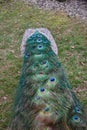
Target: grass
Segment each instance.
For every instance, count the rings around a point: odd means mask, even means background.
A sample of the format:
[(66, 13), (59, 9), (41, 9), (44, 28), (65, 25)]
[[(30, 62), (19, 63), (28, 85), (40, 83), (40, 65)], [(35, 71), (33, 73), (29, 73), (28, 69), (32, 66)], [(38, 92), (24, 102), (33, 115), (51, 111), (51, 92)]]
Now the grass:
[(61, 12), (57, 12), (41, 10), (34, 6), (29, 5), (31, 4), (26, 5), (25, 3), (21, 2), (12, 2), (8, 3), (2, 4), (0, 6), (0, 130), (5, 130), (9, 123), (9, 121), (11, 117), (11, 109), (16, 89), (19, 81), (21, 68), (22, 64), (22, 59), (20, 53), (20, 47), (23, 35), (25, 30), (28, 28), (46, 27), (47, 28), (51, 31), (58, 46), (59, 50), (59, 57), (64, 66), (74, 90), (76, 91), (78, 96), (85, 106), (86, 108), (87, 104), (87, 91), (86, 93), (87, 87), (86, 89), (87, 83), (87, 25), (86, 23), (79, 20), (79, 18), (77, 19), (71, 18)]

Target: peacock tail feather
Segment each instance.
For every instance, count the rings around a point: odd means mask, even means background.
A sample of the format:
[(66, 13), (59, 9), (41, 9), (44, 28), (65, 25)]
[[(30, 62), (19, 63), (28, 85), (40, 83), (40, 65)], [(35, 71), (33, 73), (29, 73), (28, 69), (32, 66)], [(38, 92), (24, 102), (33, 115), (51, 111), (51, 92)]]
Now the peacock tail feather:
[(24, 54), (24, 58), (21, 77), (14, 105), (14, 114), (12, 122), (10, 128), (12, 130), (86, 130), (86, 121), (84, 112), (82, 107), (74, 92), (73, 93), (72, 88), (69, 82), (62, 66), (60, 62), (59, 61), (58, 57), (52, 49), (51, 44), (47, 37), (40, 33), (36, 31), (33, 35), (29, 37), (26, 43), (26, 46)]

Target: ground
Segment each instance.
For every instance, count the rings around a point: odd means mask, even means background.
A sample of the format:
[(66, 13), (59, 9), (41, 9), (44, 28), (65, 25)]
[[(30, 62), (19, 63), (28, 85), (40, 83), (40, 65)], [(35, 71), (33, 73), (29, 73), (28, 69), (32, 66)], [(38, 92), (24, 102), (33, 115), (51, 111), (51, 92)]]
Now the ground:
[(28, 5), (22, 2), (11, 2), (7, 4), (0, 5), (0, 130), (6, 130), (7, 127), (11, 118), (12, 113), (11, 112), (13, 101), (20, 77), (21, 70), (22, 64), (22, 59), (20, 51), (20, 47), (22, 39), (24, 32), (27, 28), (31, 28), (44, 27), (48, 28), (51, 32), (58, 46), (59, 50), (59, 58), (62, 63), (64, 66), (65, 70), (67, 70), (67, 74), (74, 90), (78, 96), (78, 97), (85, 107), (86, 109), (87, 107), (87, 24), (79, 19), (76, 19), (68, 17), (67, 15), (62, 12), (47, 11), (39, 9), (36, 7), (29, 4)]
[(40, 8), (51, 10), (57, 10), (55, 11), (62, 10), (63, 10), (64, 13), (65, 11), (68, 16), (77, 17), (81, 17), (83, 19), (87, 20), (87, 0), (66, 0), (62, 2), (59, 2), (59, 0), (31, 0), (33, 1), (29, 0), (22, 0), (26, 2), (24, 3), (30, 3), (31, 1), (34, 5), (35, 4)]

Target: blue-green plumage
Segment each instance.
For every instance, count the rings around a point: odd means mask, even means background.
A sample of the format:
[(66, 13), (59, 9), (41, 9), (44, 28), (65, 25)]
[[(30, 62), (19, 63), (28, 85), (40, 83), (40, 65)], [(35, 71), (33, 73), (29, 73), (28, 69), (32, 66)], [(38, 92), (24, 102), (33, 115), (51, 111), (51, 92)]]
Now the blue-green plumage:
[(79, 101), (76, 97), (74, 91), (73, 93), (72, 88), (65, 74), (62, 66), (57, 56), (54, 52), (51, 47), (51, 42), (42, 34), (38, 32), (35, 33), (29, 37), (26, 43), (26, 48), (25, 48), (23, 65), (22, 69), (22, 73), (19, 85), (17, 92), (17, 96), (14, 104), (14, 114), (12, 122), (10, 128), (12, 130), (86, 130), (86, 123), (83, 109)]

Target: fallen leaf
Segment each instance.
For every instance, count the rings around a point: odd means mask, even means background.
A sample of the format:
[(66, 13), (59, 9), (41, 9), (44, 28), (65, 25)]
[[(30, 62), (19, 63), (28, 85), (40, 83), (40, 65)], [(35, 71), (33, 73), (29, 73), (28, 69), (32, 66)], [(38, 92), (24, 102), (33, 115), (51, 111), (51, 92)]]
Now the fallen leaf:
[(71, 49), (74, 49), (75, 47), (76, 46), (71, 46)]

